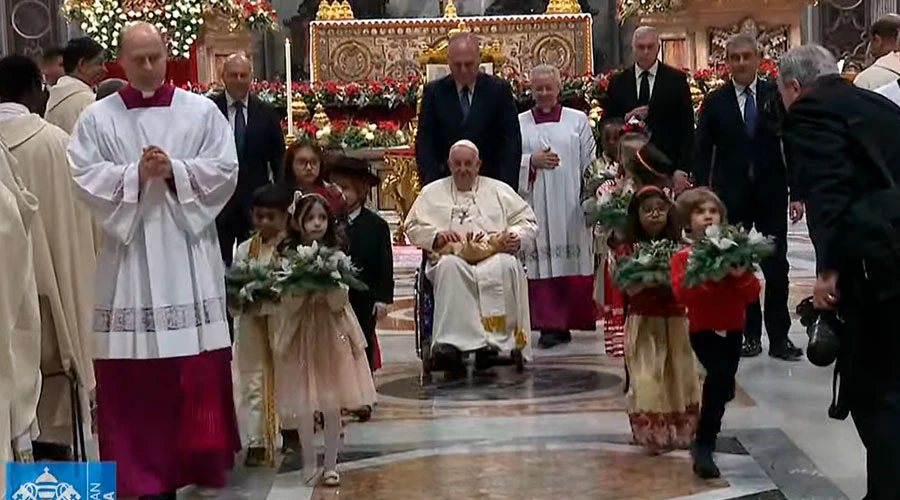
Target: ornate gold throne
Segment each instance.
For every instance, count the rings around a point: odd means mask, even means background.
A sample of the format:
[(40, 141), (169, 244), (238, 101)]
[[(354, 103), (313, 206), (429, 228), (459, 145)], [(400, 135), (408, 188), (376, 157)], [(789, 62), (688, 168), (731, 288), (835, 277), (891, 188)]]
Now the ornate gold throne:
[[(394, 234), (394, 244), (406, 244), (406, 238), (404, 224), (410, 209), (421, 188), (414, 152), (418, 117), (410, 125), (410, 149), (386, 152), (384, 156), (384, 165), (391, 171), (386, 176), (382, 185), (382, 193), (393, 202), (399, 218), (399, 223)], [(418, 90), (418, 111), (421, 111), (422, 92), (427, 80), (430, 66), (447, 68), (447, 51), (450, 39), (457, 33), (470, 31), (464, 21), (460, 21), (456, 28), (450, 29), (447, 35), (430, 44), (422, 42), (418, 62), (420, 66), (420, 84)], [(481, 64), (490, 64), (493, 71), (498, 70), (503, 62), (502, 41), (496, 40), (489, 43), (481, 43), (479, 49)], [(456, 17), (456, 11), (452, 0), (448, 0), (443, 17)]]

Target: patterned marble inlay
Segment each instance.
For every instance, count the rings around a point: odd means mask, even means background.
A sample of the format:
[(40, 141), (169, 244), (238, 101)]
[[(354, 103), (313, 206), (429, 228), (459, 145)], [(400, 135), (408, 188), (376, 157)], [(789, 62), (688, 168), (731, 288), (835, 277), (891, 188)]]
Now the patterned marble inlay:
[(492, 401), (540, 399), (551, 397), (568, 396), (593, 391), (610, 389), (618, 386), (623, 382), (619, 376), (593, 370), (560, 368), (538, 366), (519, 374), (515, 370), (498, 368), (492, 371), (475, 373), (469, 377), (459, 378), (448, 378), (425, 384), (420, 376), (399, 379), (380, 385), (379, 394), (407, 399), (453, 401)]
[(453, 500), (470, 499), (499, 500), (545, 500), (556, 498), (571, 500), (659, 500), (689, 496), (729, 487), (725, 480), (704, 482), (693, 476), (689, 458), (671, 456), (655, 457), (604, 450), (562, 451), (524, 451), (482, 454), (449, 454), (402, 460), (382, 465), (342, 472), (342, 488), (336, 489), (317, 488), (312, 496), (314, 500), (345, 498), (373, 500)]
[[(421, 369), (419, 363), (391, 363), (375, 374), (380, 400), (373, 415), (373, 421), (458, 417), (541, 415), (592, 412), (617, 412), (626, 410), (624, 395), (624, 368), (621, 360), (587, 355), (572, 356), (545, 358), (528, 366), (524, 374), (516, 374), (512, 367), (495, 367), (493, 376), (489, 375), (463, 380), (444, 380), (444, 374), (435, 374), (431, 382), (421, 381)], [(755, 406), (754, 401), (738, 386), (735, 400), (729, 405), (744, 407)]]

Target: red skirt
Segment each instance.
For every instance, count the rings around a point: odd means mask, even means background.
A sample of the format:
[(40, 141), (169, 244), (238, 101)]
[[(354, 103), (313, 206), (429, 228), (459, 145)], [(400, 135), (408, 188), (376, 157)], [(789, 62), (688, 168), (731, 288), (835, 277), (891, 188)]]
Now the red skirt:
[(230, 349), (222, 349), (188, 357), (139, 360), (129, 359), (95, 360), (97, 416), (101, 460), (116, 462), (118, 495), (125, 497), (160, 494), (191, 485), (212, 488), (224, 488), (227, 472), (233, 467), (236, 452), (241, 449), (233, 397)]
[(609, 271), (608, 261), (604, 262), (604, 302), (603, 307), (604, 331), (605, 351), (608, 356), (617, 357), (624, 357), (624, 339), (625, 335), (624, 328), (625, 323), (624, 306), (624, 296), (620, 290), (614, 286)]

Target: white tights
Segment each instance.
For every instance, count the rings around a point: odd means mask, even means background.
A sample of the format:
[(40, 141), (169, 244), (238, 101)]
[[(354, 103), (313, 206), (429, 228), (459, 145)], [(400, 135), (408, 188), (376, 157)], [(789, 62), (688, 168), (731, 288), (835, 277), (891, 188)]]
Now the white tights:
[[(333, 471), (336, 467), (338, 449), (340, 445), (340, 435), (342, 430), (341, 415), (340, 410), (324, 413), (324, 427), (323, 431), (325, 435), (324, 470)], [(300, 435), (303, 454), (303, 465), (304, 471), (313, 472), (317, 469), (317, 458), (314, 440), (314, 431), (315, 419), (309, 417), (300, 419)]]

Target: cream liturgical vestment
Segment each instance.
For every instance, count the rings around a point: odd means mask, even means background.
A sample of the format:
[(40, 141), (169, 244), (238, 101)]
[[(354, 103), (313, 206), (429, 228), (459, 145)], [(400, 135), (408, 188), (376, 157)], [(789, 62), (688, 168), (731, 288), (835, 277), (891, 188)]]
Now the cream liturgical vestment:
[[(231, 346), (225, 306), (224, 271), (214, 220), (235, 189), (237, 178), (237, 156), (233, 136), (228, 123), (212, 102), (204, 97), (165, 86), (139, 106), (129, 109), (121, 93), (91, 105), (80, 117), (68, 151), (75, 183), (92, 207), (104, 231), (104, 239), (98, 259), (94, 321), (97, 359), (146, 359), (190, 356)], [(173, 178), (168, 182), (153, 179), (141, 187), (138, 166), (144, 146), (158, 146), (170, 156)], [(177, 115), (191, 118), (176, 120)]]
[[(37, 436), (36, 414), (41, 385), (40, 360), (40, 320), (32, 250), (31, 229), (37, 218), (37, 198), (27, 191), (12, 169), (16, 161), (0, 141), (0, 238), (3, 242), (3, 257), (0, 261), (0, 464), (14, 459), (13, 449), (20, 453), (31, 449), (31, 439)], [(5, 467), (0, 467), (0, 491), (5, 491)]]
[(57, 126), (69, 134), (74, 132), (75, 125), (81, 113), (96, 100), (96, 96), (92, 88), (78, 78), (66, 75), (60, 78), (55, 86), (50, 88), (48, 100), (44, 117), (48, 122)]
[[(529, 338), (531, 330), (527, 280), (521, 263), (512, 255), (496, 254), (474, 265), (448, 254), (427, 265), (426, 274), (434, 289), (434, 323), (433, 344), (450, 344), (464, 352), (490, 347), (507, 352), (519, 347), (528, 360), (531, 356)], [(523, 251), (527, 251), (534, 242), (537, 229), (535, 215), (527, 203), (508, 185), (490, 178), (479, 176), (473, 189), (465, 192), (458, 191), (450, 177), (426, 185), (417, 197), (405, 222), (406, 233), (413, 244), (427, 251), (432, 251), (435, 238), (442, 231), (494, 233), (513, 230), (521, 239)]]
[(42, 333), (41, 370), (45, 378), (39, 411), (42, 441), (71, 444), (71, 399), (68, 380), (62, 373), (76, 374), (81, 389), (79, 394), (85, 426), (85, 435), (90, 436), (89, 393), (95, 386), (92, 359), (93, 276), (95, 265), (90, 210), (76, 196), (66, 155), (69, 137), (64, 131), (50, 124), (20, 104), (3, 102), (0, 106), (0, 135), (17, 161), (16, 173), (30, 192), (37, 196), (41, 208), (33, 232), (35, 270), (40, 303)]

